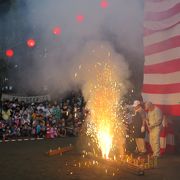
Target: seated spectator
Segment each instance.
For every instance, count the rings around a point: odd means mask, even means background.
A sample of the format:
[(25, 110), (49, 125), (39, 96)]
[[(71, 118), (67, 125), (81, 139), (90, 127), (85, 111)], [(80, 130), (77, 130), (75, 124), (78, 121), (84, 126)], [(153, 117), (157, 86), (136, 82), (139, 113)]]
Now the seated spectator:
[[(77, 136), (81, 128), (83, 122), (87, 115), (85, 108), (81, 107), (83, 103), (82, 104), (83, 99), (81, 95), (77, 95), (73, 92), (72, 95), (64, 99), (65, 100), (56, 101), (52, 107), (50, 102), (40, 103), (31, 103), (19, 102), (16, 100), (11, 102), (9, 101), (3, 102), (3, 106), (0, 122), (0, 139), (10, 138), (27, 137), (41, 137), (48, 136), (48, 132), (50, 133), (49, 137), (52, 138), (59, 136), (64, 137), (67, 135), (73, 135)], [(59, 104), (56, 102), (60, 102)]]
[(63, 119), (60, 120), (58, 124), (58, 135), (61, 137), (65, 137), (66, 135), (65, 121), (64, 117)]
[(11, 111), (6, 104), (3, 108), (2, 112), (2, 116), (3, 120), (8, 121), (9, 121), (11, 115)]
[(61, 111), (59, 105), (55, 104), (57, 105), (54, 105), (52, 109), (52, 113), (57, 123), (60, 119), (61, 117)]
[(36, 127), (36, 136), (39, 137), (40, 137), (41, 129), (41, 127), (39, 123), (38, 123)]
[(40, 137), (45, 137), (46, 133), (46, 129), (45, 124), (43, 121), (40, 121)]

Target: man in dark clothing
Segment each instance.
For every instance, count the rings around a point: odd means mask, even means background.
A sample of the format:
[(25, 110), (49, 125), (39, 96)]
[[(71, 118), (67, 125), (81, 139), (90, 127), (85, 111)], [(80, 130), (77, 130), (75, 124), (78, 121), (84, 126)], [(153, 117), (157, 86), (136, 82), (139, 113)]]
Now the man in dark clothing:
[(146, 116), (145, 112), (141, 106), (141, 105), (140, 101), (136, 100), (135, 102), (134, 100), (133, 108), (134, 106), (135, 113), (132, 118), (133, 132), (134, 137), (136, 142), (137, 148), (139, 153), (143, 154), (146, 153), (145, 140), (144, 141), (145, 135), (145, 128)]

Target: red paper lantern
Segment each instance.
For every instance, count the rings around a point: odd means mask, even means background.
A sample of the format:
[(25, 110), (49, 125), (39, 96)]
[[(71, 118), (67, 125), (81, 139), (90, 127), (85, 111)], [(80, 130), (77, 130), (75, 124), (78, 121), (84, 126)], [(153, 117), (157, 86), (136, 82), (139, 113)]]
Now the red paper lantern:
[(58, 27), (54, 27), (52, 31), (53, 34), (56, 35), (60, 35), (61, 33), (61, 28), (57, 26)]
[(109, 4), (108, 4), (107, 0), (102, 0), (100, 4), (101, 8), (107, 8)]
[(27, 43), (28, 47), (32, 48), (33, 47), (34, 47), (36, 43), (34, 39), (30, 39), (26, 41), (28, 42)]
[(84, 16), (82, 15), (77, 15), (76, 18), (77, 22), (81, 23), (82, 22), (84, 21)]
[(9, 50), (6, 50), (6, 56), (9, 57), (13, 57), (14, 53), (15, 52), (11, 49), (7, 49)]

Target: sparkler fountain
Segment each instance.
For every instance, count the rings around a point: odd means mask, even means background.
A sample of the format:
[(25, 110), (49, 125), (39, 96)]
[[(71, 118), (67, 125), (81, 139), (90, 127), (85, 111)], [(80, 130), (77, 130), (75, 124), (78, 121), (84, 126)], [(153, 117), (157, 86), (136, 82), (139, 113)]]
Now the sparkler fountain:
[[(91, 81), (88, 82), (86, 86), (89, 90), (89, 98), (87, 102), (87, 106), (86, 107), (90, 110), (90, 114), (87, 120), (87, 135), (90, 136), (91, 140), (96, 143), (101, 152), (102, 157), (109, 160), (109, 155), (111, 150), (116, 147), (115, 141), (116, 133), (121, 133), (122, 129), (121, 123), (119, 115), (120, 103), (120, 83), (119, 83), (115, 68), (112, 63), (109, 61), (104, 63), (96, 63), (94, 66), (95, 78)], [(122, 138), (121, 140), (123, 143), (124, 141)]]
[(124, 95), (127, 91), (129, 84), (128, 77), (129, 79), (129, 71), (128, 66), (123, 57), (112, 48), (111, 44), (103, 41), (93, 41), (87, 43), (80, 54), (76, 57), (75, 62), (79, 63), (79, 68), (75, 67), (74, 73), (75, 82), (82, 84), (82, 91), (85, 98), (86, 104), (86, 108), (88, 109), (89, 113), (86, 119), (86, 133), (90, 140), (91, 148), (95, 156), (100, 154), (104, 159), (108, 159), (115, 156), (114, 152), (118, 150), (119, 151), (123, 149), (122, 147), (124, 143), (125, 139), (123, 128), (123, 120), (121, 103)]
[[(88, 146), (90, 146), (91, 152), (87, 149), (83, 150), (83, 161), (75, 162), (73, 166), (78, 167), (100, 166), (101, 164), (116, 168), (119, 168), (137, 175), (144, 175), (144, 169), (153, 168), (150, 165), (150, 157), (148, 162), (139, 158), (135, 158), (131, 155), (126, 155), (124, 151), (125, 150), (124, 145), (126, 136), (123, 124), (124, 119), (123, 114), (122, 100), (127, 88), (129, 74), (128, 67), (121, 56), (112, 50), (110, 46), (106, 44), (102, 46), (93, 43), (85, 47), (78, 59), (79, 64), (77, 69), (77, 65), (73, 74), (74, 82), (83, 84), (82, 89), (88, 111), (89, 112), (84, 124), (86, 134), (88, 137)], [(72, 147), (59, 148), (55, 150), (50, 150), (47, 154), (50, 156), (56, 154), (60, 154), (72, 150)], [(85, 138), (80, 140), (81, 145), (85, 145)], [(114, 169), (112, 174), (114, 177)], [(107, 175), (107, 169), (105, 171)]]

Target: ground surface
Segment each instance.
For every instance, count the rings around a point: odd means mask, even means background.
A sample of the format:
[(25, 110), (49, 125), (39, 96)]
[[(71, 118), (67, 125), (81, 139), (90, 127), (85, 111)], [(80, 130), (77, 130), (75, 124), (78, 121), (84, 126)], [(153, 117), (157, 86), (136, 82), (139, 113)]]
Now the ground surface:
[(117, 167), (112, 167), (104, 163), (100, 163), (95, 165), (91, 165), (95, 162), (92, 160), (83, 158), (76, 149), (73, 151), (66, 153), (61, 156), (57, 156), (49, 157), (45, 154), (49, 149), (53, 149), (58, 147), (58, 146), (62, 147), (71, 144), (75, 146), (77, 139), (72, 137), (73, 138), (62, 138), (54, 140), (41, 140), (35, 141), (13, 142), (9, 142), (5, 144), (0, 143), (0, 180), (9, 180), (13, 179), (22, 180), (37, 180), (41, 179), (46, 180), (62, 180), (66, 179), (83, 180), (101, 180), (105, 179), (136, 180), (140, 179), (143, 180), (180, 180), (180, 156), (176, 155), (172, 156), (166, 156), (159, 160), (159, 166), (157, 169), (145, 171), (145, 176), (138, 176), (126, 172)]

